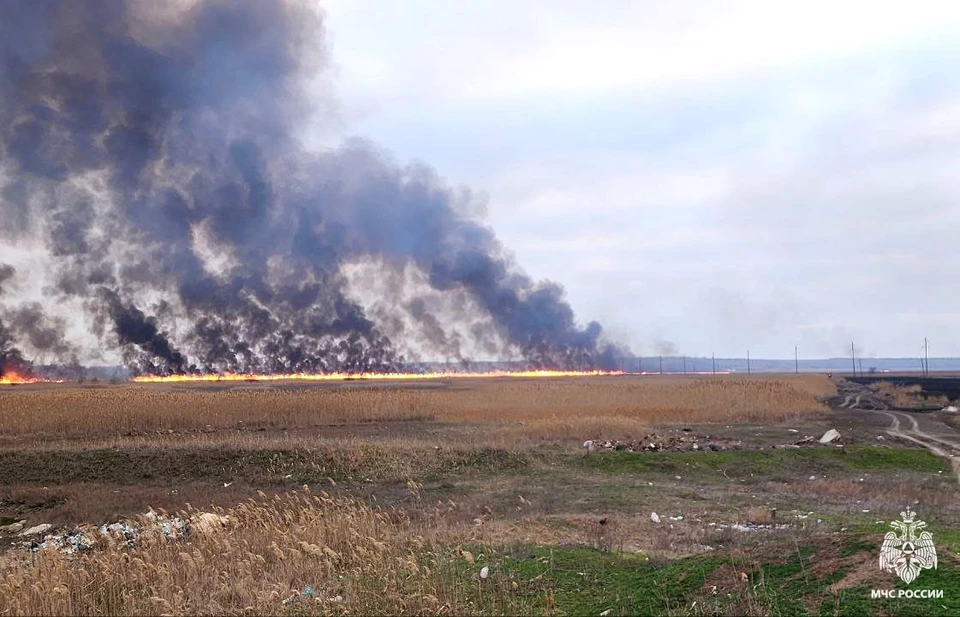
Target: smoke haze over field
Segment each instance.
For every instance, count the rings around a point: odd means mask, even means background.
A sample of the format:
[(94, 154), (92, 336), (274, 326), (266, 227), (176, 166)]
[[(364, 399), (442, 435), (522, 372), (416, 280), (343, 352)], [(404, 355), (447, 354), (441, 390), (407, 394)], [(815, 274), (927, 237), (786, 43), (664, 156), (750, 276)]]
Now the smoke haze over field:
[[(399, 164), (373, 144), (358, 139), (322, 152), (305, 151), (299, 133), (330, 101), (315, 101), (307, 85), (327, 68), (323, 15), (308, 1), (212, 0), (178, 3), (120, 1), (14, 0), (5, 4), (0, 29), (0, 250), (21, 257), (0, 265), (0, 368), (30, 357), (65, 363), (116, 355), (137, 372), (244, 371), (264, 372), (383, 371), (399, 369), (409, 353), (466, 360), (472, 354), (523, 358), (539, 368), (607, 367), (618, 350), (604, 343), (599, 323), (579, 327), (559, 285), (533, 280), (517, 266), (490, 228), (468, 215), (483, 205), (469, 191), (452, 189), (429, 166)], [(363, 284), (349, 273), (379, 263), (388, 282)], [(358, 299), (376, 283), (380, 302), (368, 312)]]

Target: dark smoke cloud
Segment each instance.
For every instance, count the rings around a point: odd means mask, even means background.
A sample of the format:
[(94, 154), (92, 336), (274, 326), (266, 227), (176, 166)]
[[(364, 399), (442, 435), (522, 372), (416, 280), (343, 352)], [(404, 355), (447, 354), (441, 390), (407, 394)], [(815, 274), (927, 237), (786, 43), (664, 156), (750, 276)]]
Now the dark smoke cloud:
[[(29, 369), (29, 365), (24, 359), (21, 351), (14, 346), (14, 336), (0, 316), (0, 377), (13, 370), (22, 371)], [(15, 274), (15, 270), (12, 266), (5, 264), (0, 264), (0, 297), (3, 294), (4, 286)]]
[(657, 339), (654, 344), (657, 354), (661, 356), (668, 356), (673, 357), (679, 355), (679, 350), (676, 344), (666, 339)]
[(0, 263), (0, 295), (1, 297), (4, 291), (4, 286), (15, 274), (15, 270), (11, 265), (5, 264)]
[[(311, 111), (304, 86), (325, 67), (322, 16), (309, 1), (207, 0), (181, 5), (117, 0), (8, 0), (0, 26), (0, 204), (3, 234), (44, 238), (56, 274), (46, 291), (54, 299), (80, 298), (92, 315), (95, 332), (120, 347), (125, 363), (138, 372), (397, 370), (404, 362), (392, 343), (347, 295), (341, 265), (362, 256), (418, 265), (437, 290), (466, 290), (491, 316), (500, 334), (534, 366), (564, 368), (613, 367), (617, 349), (601, 343), (602, 328), (595, 321), (580, 329), (559, 285), (533, 281), (506, 256), (493, 231), (468, 217), (473, 197), (446, 186), (433, 170), (421, 165), (401, 166), (370, 144), (357, 140), (322, 154), (304, 152), (297, 139)], [(436, 351), (456, 354), (461, 342), (445, 333), (422, 301), (407, 305)], [(52, 340), (62, 332), (37, 314), (37, 329), (20, 328), (26, 337), (62, 354), (67, 350)]]

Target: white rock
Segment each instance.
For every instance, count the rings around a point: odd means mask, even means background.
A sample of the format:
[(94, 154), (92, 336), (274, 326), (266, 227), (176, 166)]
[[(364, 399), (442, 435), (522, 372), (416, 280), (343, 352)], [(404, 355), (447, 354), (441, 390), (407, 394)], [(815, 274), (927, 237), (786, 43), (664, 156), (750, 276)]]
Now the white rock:
[(19, 533), (19, 536), (24, 537), (43, 534), (50, 530), (53, 526), (50, 524), (41, 524), (27, 529)]
[(793, 433), (798, 433), (800, 432), (796, 429), (788, 429), (788, 432)]
[(660, 517), (656, 512), (652, 512), (650, 517), (651, 519), (654, 523), (658, 523), (661, 521)]
[(949, 412), (956, 412), (960, 411), (957, 406), (947, 406), (942, 409), (942, 411)]
[(820, 438), (819, 443), (824, 444), (830, 443), (840, 438), (840, 433), (835, 429), (830, 429)]
[(488, 566), (484, 566), (480, 571), (480, 579), (484, 579), (488, 578), (489, 574), (489, 568)]
[(586, 449), (588, 449), (592, 448), (593, 444), (593, 440), (588, 440), (584, 442), (582, 447)]

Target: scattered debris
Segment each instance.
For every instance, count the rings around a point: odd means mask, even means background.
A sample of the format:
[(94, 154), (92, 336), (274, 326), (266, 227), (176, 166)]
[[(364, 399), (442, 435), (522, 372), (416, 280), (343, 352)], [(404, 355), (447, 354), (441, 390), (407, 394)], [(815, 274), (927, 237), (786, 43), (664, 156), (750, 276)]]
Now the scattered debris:
[(729, 528), (737, 531), (746, 532), (751, 532), (763, 530), (773, 530), (784, 529), (791, 526), (788, 524), (760, 524), (748, 522), (749, 523), (736, 523), (728, 526), (724, 525), (718, 525), (717, 528)]
[(660, 523), (661, 521), (660, 517), (656, 512), (652, 512), (650, 517), (653, 522), (656, 523)]
[(600, 450), (608, 450), (638, 452), (656, 452), (667, 451), (674, 452), (738, 450), (742, 448), (742, 442), (728, 439), (723, 440), (714, 436), (693, 433), (691, 428), (678, 429), (677, 434), (665, 436), (657, 433), (651, 433), (640, 439), (631, 441), (609, 440), (584, 440), (582, 447), (590, 453)]
[(820, 438), (819, 443), (824, 444), (831, 443), (840, 439), (841, 437), (840, 433), (835, 429), (830, 429), (824, 433), (824, 435)]
[(50, 549), (66, 554), (80, 553), (97, 547), (111, 544), (126, 548), (137, 546), (147, 537), (160, 537), (172, 540), (180, 539), (192, 533), (207, 534), (226, 527), (232, 520), (228, 517), (214, 513), (200, 512), (193, 516), (187, 521), (178, 516), (161, 515), (151, 510), (137, 520), (124, 520), (102, 525), (98, 527), (84, 524), (65, 532), (53, 534), (47, 533), (54, 527), (49, 524), (38, 525), (21, 532), (20, 536), (26, 538), (43, 535), (42, 539), (28, 539), (22, 542), (21, 546), (33, 552)]

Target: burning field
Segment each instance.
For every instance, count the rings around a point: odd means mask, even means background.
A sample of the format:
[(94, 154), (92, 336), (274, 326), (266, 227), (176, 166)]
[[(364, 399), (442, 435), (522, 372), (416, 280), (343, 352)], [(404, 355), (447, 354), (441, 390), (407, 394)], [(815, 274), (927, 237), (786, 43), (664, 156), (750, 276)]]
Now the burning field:
[(121, 364), (136, 375), (403, 373), (422, 358), (461, 363), (476, 359), (520, 360), (531, 370), (610, 370), (622, 351), (596, 321), (579, 326), (559, 284), (530, 279), (484, 222), (470, 215), (484, 205), (475, 195), (449, 186), (426, 165), (401, 165), (372, 144), (357, 139), (321, 152), (306, 150), (298, 138), (331, 100), (314, 86), (329, 66), (322, 13), (313, 3), (209, 0), (168, 4), (131, 0), (84, 2), (45, 0), (17, 3), (0, 25), (0, 272), (0, 378), (50, 377), (31, 372), (31, 360), (81, 373), (82, 364)]

